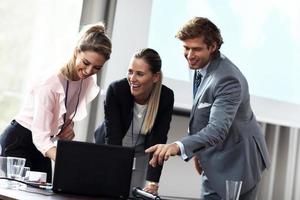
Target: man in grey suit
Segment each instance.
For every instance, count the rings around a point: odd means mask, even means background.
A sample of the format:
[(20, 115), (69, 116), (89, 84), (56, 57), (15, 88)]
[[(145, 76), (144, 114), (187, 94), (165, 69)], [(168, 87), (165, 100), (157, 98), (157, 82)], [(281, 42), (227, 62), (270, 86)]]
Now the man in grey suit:
[(238, 180), (243, 182), (242, 186), (240, 199), (245, 200), (250, 200), (255, 199), (257, 191), (257, 187), (262, 175), (263, 170), (269, 167), (270, 163), (269, 156), (264, 136), (251, 108), (249, 91), (247, 81), (238, 68), (227, 58), (221, 54), (219, 50), (223, 42), (220, 31), (216, 25), (206, 18), (196, 17), (186, 23), (175, 36), (183, 42), (184, 54), (188, 62), (190, 69), (195, 70), (194, 83), (194, 97), (189, 126), (189, 135), (171, 144), (161, 144), (153, 146), (147, 149), (146, 152), (155, 154), (149, 163), (154, 167), (158, 164), (161, 164), (171, 156), (180, 155), (186, 162), (194, 157), (195, 165), (197, 170), (202, 176), (203, 195), (204, 199), (225, 199), (226, 194), (225, 185), (226, 180)]

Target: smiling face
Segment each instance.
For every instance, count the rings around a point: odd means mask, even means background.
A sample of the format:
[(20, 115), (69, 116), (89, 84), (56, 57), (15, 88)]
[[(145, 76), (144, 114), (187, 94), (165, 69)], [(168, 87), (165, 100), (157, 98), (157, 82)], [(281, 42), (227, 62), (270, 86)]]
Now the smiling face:
[(215, 43), (209, 47), (207, 45), (203, 40), (203, 37), (198, 37), (196, 38), (183, 40), (184, 54), (184, 55), (188, 62), (190, 69), (199, 69), (205, 67), (208, 62), (212, 59), (212, 55), (216, 50), (216, 45)]
[(75, 70), (76, 76), (75, 74), (76, 80), (84, 79), (95, 74), (101, 70), (106, 61), (106, 59), (102, 54), (92, 51), (83, 51), (77, 50), (76, 53)]
[(132, 58), (130, 63), (129, 65), (127, 78), (130, 85), (131, 94), (134, 96), (135, 102), (139, 103), (140, 104), (146, 104), (148, 100), (155, 83), (159, 80), (160, 74), (158, 73), (154, 73), (154, 74), (151, 72), (149, 64), (145, 62), (142, 58)]

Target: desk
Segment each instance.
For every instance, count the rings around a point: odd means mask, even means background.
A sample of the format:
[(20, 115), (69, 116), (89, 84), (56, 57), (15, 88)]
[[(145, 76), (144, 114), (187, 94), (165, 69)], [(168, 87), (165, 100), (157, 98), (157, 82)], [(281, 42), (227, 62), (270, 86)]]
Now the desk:
[[(44, 191), (40, 189), (32, 188), (28, 188), (28, 191), (24, 191), (1, 188), (0, 186), (0, 200), (51, 200), (113, 200), (109, 198), (90, 197), (77, 195), (61, 194), (51, 193), (47, 194), (40, 194), (44, 192)], [(160, 197), (164, 200), (199, 200), (201, 199), (187, 198), (182, 198), (166, 196), (162, 196)]]
[[(110, 200), (112, 199), (105, 198), (93, 197), (81, 196), (77, 195), (59, 194), (49, 192), (48, 194), (42, 194), (44, 190), (32, 188), (28, 188), (28, 191), (24, 191), (1, 188), (0, 186), (0, 199), (3, 200)], [(34, 192), (38, 192), (39, 193), (34, 193)]]

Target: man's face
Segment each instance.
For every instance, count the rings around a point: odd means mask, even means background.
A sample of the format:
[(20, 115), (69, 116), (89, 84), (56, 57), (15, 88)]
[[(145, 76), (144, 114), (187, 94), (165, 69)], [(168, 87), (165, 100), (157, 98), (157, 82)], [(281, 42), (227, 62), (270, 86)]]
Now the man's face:
[(214, 44), (209, 47), (204, 43), (203, 38), (204, 37), (196, 37), (198, 38), (188, 39), (187, 39), (181, 42), (183, 42), (184, 51), (184, 55), (188, 62), (190, 69), (199, 69), (205, 67), (207, 63), (211, 60), (213, 52), (216, 50), (216, 45)]

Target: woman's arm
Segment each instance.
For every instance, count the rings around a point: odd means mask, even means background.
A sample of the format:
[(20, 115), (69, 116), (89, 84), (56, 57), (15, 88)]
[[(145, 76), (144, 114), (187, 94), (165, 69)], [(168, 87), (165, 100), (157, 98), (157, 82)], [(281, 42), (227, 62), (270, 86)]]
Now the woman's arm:
[(50, 158), (51, 160), (55, 161), (56, 157), (56, 151), (57, 151), (56, 147), (53, 147), (51, 148), (45, 153), (46, 157)]
[[(124, 127), (124, 122), (122, 121), (121, 112), (121, 106), (119, 102), (119, 98), (125, 98), (120, 94), (118, 94), (118, 90), (116, 89), (118, 82), (110, 85), (107, 90), (105, 104), (104, 102), (105, 120), (106, 133), (107, 135), (109, 144), (122, 145), (122, 141), (123, 135), (122, 127)], [(129, 112), (128, 115), (130, 114)]]
[(55, 108), (58, 104), (56, 100), (57, 98), (54, 92), (52, 92), (50, 87), (43, 87), (35, 88), (32, 93), (33, 97), (33, 120), (31, 125), (31, 129), (33, 142), (37, 149), (46, 157), (46, 152), (55, 146), (50, 137), (53, 130), (54, 125), (59, 122), (54, 123), (53, 120), (58, 114), (54, 113), (56, 109)]
[[(156, 118), (154, 126), (151, 132), (152, 135), (149, 135), (149, 143), (148, 141), (147, 147), (152, 146), (158, 144), (165, 144), (167, 140), (167, 136), (170, 126), (170, 124), (172, 117), (174, 101), (174, 96), (173, 91), (167, 88), (162, 89), (160, 104), (159, 110)], [(162, 166), (153, 167), (150, 165), (148, 165), (147, 178), (148, 181), (152, 182), (156, 182), (158, 183), (160, 178), (162, 167)], [(149, 159), (150, 161), (153, 155), (151, 154), (150, 154)]]

